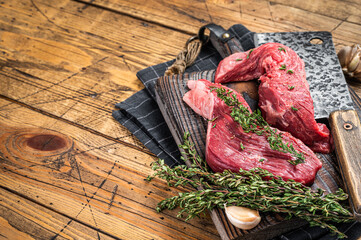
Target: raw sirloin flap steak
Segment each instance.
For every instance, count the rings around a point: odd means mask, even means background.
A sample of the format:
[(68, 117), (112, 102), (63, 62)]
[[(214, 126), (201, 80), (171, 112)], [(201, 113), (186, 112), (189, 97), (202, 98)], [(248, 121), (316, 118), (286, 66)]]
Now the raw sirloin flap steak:
[[(281, 134), (284, 142), (288, 145), (292, 145), (296, 153), (301, 153), (304, 157), (303, 163), (297, 165), (299, 158), (293, 153), (272, 149), (268, 139), (270, 135), (266, 133), (260, 135), (253, 131), (245, 131), (238, 122), (234, 121), (232, 117), (232, 107), (228, 106), (224, 101), (218, 97), (215, 89), (222, 89), (225, 91), (233, 91), (222, 85), (210, 83), (209, 81), (202, 79), (197, 81), (188, 81), (188, 87), (190, 90), (184, 95), (183, 99), (195, 112), (208, 120), (206, 144), (206, 159), (209, 166), (216, 172), (221, 172), (228, 169), (237, 173), (240, 168), (247, 170), (258, 167), (269, 171), (274, 174), (279, 176), (286, 180), (291, 179), (310, 186), (313, 182), (316, 174), (322, 166), (321, 162), (312, 151), (304, 143), (287, 132), (283, 132), (268, 126), (273, 136)], [(239, 93), (233, 92), (235, 97), (242, 106), (247, 115), (252, 113), (247, 103)], [(265, 128), (256, 129), (258, 130), (265, 129)]]
[(309, 85), (306, 79), (305, 65), (302, 59), (291, 49), (279, 43), (267, 43), (248, 51), (233, 54), (221, 61), (217, 69), (215, 79), (215, 83), (224, 83), (236, 81), (247, 81), (255, 79), (259, 79), (260, 83), (259, 90), (259, 106), (267, 122), (278, 129), (289, 132), (309, 146), (313, 151), (323, 153), (329, 153), (332, 149), (332, 139), (329, 129), (323, 124), (315, 122), (314, 113), (313, 101), (310, 94)]

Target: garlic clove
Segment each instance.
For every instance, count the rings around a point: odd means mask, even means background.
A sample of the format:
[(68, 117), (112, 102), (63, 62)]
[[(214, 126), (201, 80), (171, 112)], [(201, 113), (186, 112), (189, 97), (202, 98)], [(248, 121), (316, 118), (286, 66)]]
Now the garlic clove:
[(258, 211), (243, 207), (235, 206), (228, 206), (228, 208), (225, 204), (225, 212), (230, 222), (236, 227), (244, 230), (248, 230), (253, 228), (257, 226), (261, 220), (261, 218)]
[(354, 44), (352, 47), (352, 50), (350, 54), (351, 57), (349, 58), (353, 58), (354, 55), (361, 50), (360, 46), (358, 44)]
[(341, 64), (342, 68), (345, 68), (346, 67), (349, 60), (348, 58), (350, 58), (350, 54), (352, 50), (352, 47), (350, 46), (346, 46), (344, 47), (339, 51), (337, 55), (339, 59), (340, 63), (340, 66)]
[(357, 68), (359, 64), (360, 66), (361, 56), (361, 51), (356, 52), (354, 55), (353, 55), (351, 60), (348, 64), (347, 66), (347, 70), (350, 72), (354, 72)]
[(360, 45), (356, 44), (352, 46), (353, 47), (347, 46), (342, 48), (337, 54), (343, 71), (345, 75), (351, 77), (351, 78), (356, 80), (361, 81), (361, 53), (361, 49)]

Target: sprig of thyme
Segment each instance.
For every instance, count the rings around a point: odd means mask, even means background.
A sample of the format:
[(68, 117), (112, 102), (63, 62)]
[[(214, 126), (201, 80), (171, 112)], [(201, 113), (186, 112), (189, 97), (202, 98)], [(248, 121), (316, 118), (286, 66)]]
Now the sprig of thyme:
[(296, 151), (292, 144), (283, 141), (282, 134), (277, 131), (277, 129), (272, 129), (269, 125), (264, 119), (259, 109), (251, 113), (248, 109), (239, 102), (236, 95), (230, 90), (220, 87), (211, 87), (210, 90), (217, 92), (217, 97), (224, 101), (226, 105), (232, 107), (231, 113), (230, 114), (233, 119), (240, 124), (242, 128), (246, 133), (251, 132), (255, 133), (258, 135), (264, 135), (269, 143), (271, 149), (282, 152), (286, 153), (290, 153), (297, 159), (293, 160), (289, 160), (287, 161), (293, 165), (296, 165), (304, 162), (305, 158), (302, 152)]
[(156, 172), (147, 178), (150, 180), (156, 176), (167, 181), (169, 186), (184, 186), (188, 184), (200, 190), (190, 192), (180, 193), (176, 196), (163, 200), (158, 203), (157, 210), (181, 208), (178, 214), (179, 218), (186, 214), (186, 220), (191, 219), (203, 213), (207, 210), (211, 210), (217, 207), (222, 208), (226, 205), (233, 205), (246, 207), (258, 210), (262, 212), (274, 212), (287, 214), (287, 218), (296, 217), (306, 220), (313, 226), (318, 226), (329, 229), (333, 233), (338, 234), (339, 237), (346, 237), (339, 230), (329, 222), (348, 222), (352, 220), (352, 215), (343, 202), (349, 197), (340, 189), (334, 193), (329, 194), (325, 194), (321, 188), (315, 191), (310, 188), (292, 180), (285, 181), (265, 170), (257, 168), (248, 171), (240, 169), (237, 174), (227, 170), (221, 173), (214, 173), (209, 170), (205, 161), (200, 158), (195, 152), (193, 143), (189, 142), (189, 134), (185, 134), (184, 139), (184, 144), (180, 146), (183, 150), (184, 157), (191, 162), (191, 166), (180, 165), (173, 168), (165, 165), (164, 161), (160, 159), (152, 164), (152, 169)]

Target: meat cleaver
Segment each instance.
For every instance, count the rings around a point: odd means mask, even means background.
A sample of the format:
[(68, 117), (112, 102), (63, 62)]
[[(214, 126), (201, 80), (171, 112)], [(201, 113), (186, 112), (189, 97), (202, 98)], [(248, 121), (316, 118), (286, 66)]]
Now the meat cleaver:
[(356, 220), (361, 221), (361, 136), (360, 121), (357, 113), (354, 108), (347, 84), (340, 65), (334, 46), (331, 33), (327, 32), (309, 32), (305, 33), (295, 32), (287, 32), (283, 33), (267, 33), (255, 34), (255, 45), (258, 46), (268, 42), (277, 42), (286, 45), (292, 49), (304, 60), (306, 72), (307, 80), (310, 86), (311, 95), (314, 103), (315, 117), (316, 120), (328, 119), (332, 134), (336, 151), (338, 161), (345, 187), (349, 195), (350, 203)]

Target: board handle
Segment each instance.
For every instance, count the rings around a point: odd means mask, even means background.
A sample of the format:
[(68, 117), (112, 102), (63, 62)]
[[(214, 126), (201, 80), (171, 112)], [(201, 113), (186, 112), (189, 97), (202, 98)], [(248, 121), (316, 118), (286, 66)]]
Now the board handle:
[(351, 206), (352, 207), (354, 216), (357, 221), (361, 221), (361, 130), (360, 121), (357, 112), (354, 110), (333, 111), (330, 115), (330, 125), (334, 141), (338, 161), (346, 191), (348, 192)]

